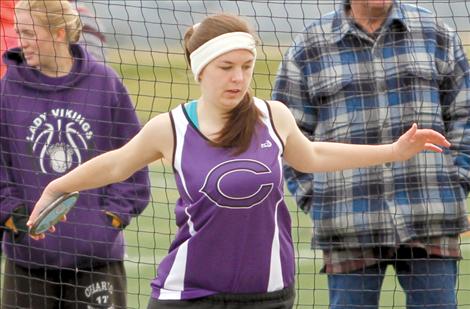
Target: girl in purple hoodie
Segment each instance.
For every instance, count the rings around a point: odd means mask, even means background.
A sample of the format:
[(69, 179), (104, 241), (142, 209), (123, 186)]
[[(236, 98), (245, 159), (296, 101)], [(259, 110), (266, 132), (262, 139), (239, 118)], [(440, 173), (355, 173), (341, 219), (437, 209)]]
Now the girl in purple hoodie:
[(1, 95), (0, 148), (0, 223), (8, 229), (3, 240), (3, 248), (7, 258), (4, 275), (3, 307), (20, 308), (126, 308), (126, 279), (123, 261), (125, 248), (122, 229), (129, 224), (131, 217), (141, 213), (149, 202), (149, 182), (147, 170), (142, 169), (121, 182), (82, 193), (75, 208), (68, 217), (68, 223), (57, 225), (57, 233), (43, 240), (35, 241), (27, 236), (26, 219), (47, 183), (100, 154), (120, 147), (135, 135), (140, 127), (127, 91), (114, 71), (96, 60), (85, 50), (76, 43), (80, 36), (81, 24), (77, 13), (68, 1), (18, 1), (15, 8), (16, 24), (20, 47), (6, 51), (3, 57), (8, 69), (0, 84)]

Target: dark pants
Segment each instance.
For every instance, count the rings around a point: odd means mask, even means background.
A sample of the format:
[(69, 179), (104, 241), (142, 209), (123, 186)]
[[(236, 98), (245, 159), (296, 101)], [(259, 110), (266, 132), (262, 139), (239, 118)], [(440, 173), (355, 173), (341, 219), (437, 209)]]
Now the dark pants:
[(123, 262), (115, 262), (90, 269), (31, 269), (20, 267), (7, 258), (5, 265), (2, 309), (10, 308), (53, 309), (109, 309), (126, 308), (127, 281)]
[(201, 298), (189, 300), (158, 300), (151, 298), (149, 303), (147, 309), (212, 309), (285, 309), (290, 309), (294, 306), (295, 293), (294, 286), (279, 291), (267, 293), (253, 294), (218, 294)]
[(328, 275), (328, 282), (330, 298), (330, 308), (335, 309), (343, 309), (358, 308), (375, 309), (379, 308), (380, 292), (388, 264), (392, 264), (395, 269), (398, 281), (406, 294), (406, 308), (411, 309), (423, 308), (430, 309), (457, 309), (456, 291), (457, 273), (457, 261), (452, 258), (446, 258), (428, 257), (423, 249), (416, 248), (412, 249), (399, 249), (394, 261), (386, 261), (360, 270), (345, 274), (336, 274)]

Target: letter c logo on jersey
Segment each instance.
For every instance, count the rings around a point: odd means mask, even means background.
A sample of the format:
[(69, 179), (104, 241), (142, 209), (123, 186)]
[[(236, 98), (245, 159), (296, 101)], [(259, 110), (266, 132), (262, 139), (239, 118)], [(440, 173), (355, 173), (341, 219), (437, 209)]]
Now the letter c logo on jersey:
[(238, 159), (223, 162), (211, 169), (207, 175), (203, 186), (199, 191), (205, 195), (219, 207), (227, 208), (240, 209), (250, 208), (259, 204), (266, 198), (273, 189), (272, 172), (269, 167), (259, 161), (246, 159)]

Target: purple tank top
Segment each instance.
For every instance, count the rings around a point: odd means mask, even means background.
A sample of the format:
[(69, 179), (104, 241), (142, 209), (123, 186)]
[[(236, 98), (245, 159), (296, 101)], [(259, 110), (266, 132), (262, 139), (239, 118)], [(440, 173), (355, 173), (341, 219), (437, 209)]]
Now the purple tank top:
[(174, 130), (175, 144), (173, 164), (177, 187), (180, 195), (175, 208), (176, 222), (179, 228), (168, 254), (162, 261), (157, 270), (157, 277), (151, 282), (153, 298), (165, 300), (191, 299), (219, 293), (260, 293), (276, 291), (294, 284), (294, 255), (291, 234), (291, 220), (283, 198), (282, 159), (283, 145), (272, 124), (269, 107), (265, 101), (255, 98), (255, 104), (262, 113), (262, 123), (258, 124), (249, 148), (242, 154), (233, 156), (229, 150), (210, 146), (207, 139), (191, 123), (182, 104), (170, 112)]

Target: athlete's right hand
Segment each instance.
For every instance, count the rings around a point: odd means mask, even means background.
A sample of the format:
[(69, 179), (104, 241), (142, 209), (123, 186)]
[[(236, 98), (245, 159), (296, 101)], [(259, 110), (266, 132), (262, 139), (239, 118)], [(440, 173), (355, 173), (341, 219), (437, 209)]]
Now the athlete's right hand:
[[(45, 207), (53, 202), (63, 194), (61, 193), (55, 192), (51, 189), (49, 184), (44, 190), (40, 198), (35, 205), (26, 225), (30, 228), (36, 220), (38, 216), (42, 211)], [(33, 234), (29, 233), (30, 237), (36, 240), (40, 240), (45, 238), (45, 233), (37, 234)], [(48, 231), (54, 233), (56, 229), (53, 225)], [(61, 219), (62, 222), (66, 220), (65, 214)]]

